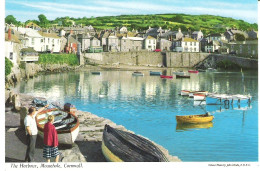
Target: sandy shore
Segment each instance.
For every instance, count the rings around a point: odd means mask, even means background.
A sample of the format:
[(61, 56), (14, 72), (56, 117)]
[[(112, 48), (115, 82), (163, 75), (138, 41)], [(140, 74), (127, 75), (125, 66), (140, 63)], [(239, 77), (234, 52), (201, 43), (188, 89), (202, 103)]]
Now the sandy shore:
[[(102, 153), (101, 147), (104, 125), (108, 124), (112, 126), (121, 130), (132, 132), (121, 125), (117, 125), (111, 121), (105, 118), (99, 117), (91, 113), (77, 110), (76, 114), (80, 122), (80, 131), (75, 142), (72, 146), (58, 146), (61, 153), (60, 162), (104, 162), (106, 161)], [(5, 124), (5, 145), (6, 143), (5, 152), (5, 156), (6, 162), (23, 162), (25, 157), (26, 145), (25, 130), (20, 124), (20, 119), (24, 117), (22, 111), (32, 105), (32, 101), (35, 97), (30, 96), (25, 94), (15, 94), (16, 99), (13, 98), (10, 103), (8, 97), (10, 93), (7, 90), (6, 95)], [(43, 139), (38, 135), (37, 140), (35, 156), (35, 162), (43, 162), (46, 160), (42, 157)], [(181, 160), (175, 156), (171, 156), (166, 149), (159, 145), (154, 143), (156, 145), (160, 148), (167, 158), (172, 162), (178, 162)], [(40, 99), (45, 99), (43, 98), (36, 97)]]

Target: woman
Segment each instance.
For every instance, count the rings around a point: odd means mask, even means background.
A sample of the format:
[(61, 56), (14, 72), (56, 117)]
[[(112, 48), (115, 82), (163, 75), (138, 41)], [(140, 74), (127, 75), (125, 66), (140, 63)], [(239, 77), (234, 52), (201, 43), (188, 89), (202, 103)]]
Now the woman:
[(49, 115), (48, 118), (48, 122), (45, 124), (44, 129), (44, 144), (43, 153), (43, 157), (46, 158), (47, 162), (50, 162), (50, 158), (56, 157), (55, 158), (55, 162), (58, 162), (59, 160), (58, 142), (58, 139), (57, 132), (54, 125), (53, 124), (54, 120), (54, 116), (53, 115)]

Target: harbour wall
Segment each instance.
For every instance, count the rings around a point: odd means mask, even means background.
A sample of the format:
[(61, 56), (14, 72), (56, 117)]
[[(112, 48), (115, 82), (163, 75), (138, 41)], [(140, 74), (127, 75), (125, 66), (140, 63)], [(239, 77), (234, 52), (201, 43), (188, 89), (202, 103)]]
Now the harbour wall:
[(225, 54), (214, 54), (206, 53), (198, 52), (200, 53), (178, 52), (157, 52), (139, 51), (134, 52), (114, 52), (92, 53), (87, 53), (83, 54), (85, 61), (98, 64), (105, 65), (118, 65), (122, 64), (129, 65), (148, 66), (152, 66), (163, 67), (161, 66), (172, 68), (190, 68), (198, 66), (204, 63), (209, 63), (210, 65), (205, 66), (208, 67), (216, 66), (217, 63), (224, 60), (228, 60), (232, 62), (237, 64), (243, 68), (249, 68), (254, 69), (258, 68), (258, 60), (254, 59), (239, 57), (231, 55)]

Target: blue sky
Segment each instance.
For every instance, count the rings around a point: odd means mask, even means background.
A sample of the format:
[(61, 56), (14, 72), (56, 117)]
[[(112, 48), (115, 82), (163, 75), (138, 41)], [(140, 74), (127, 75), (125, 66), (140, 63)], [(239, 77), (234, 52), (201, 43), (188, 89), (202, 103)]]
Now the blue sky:
[(194, 15), (203, 14), (208, 14), (234, 18), (244, 20), (250, 23), (257, 23), (258, 19), (257, 18), (257, 0), (216, 0), (212, 1), (206, 0), (155, 0), (106, 0), (82, 0), (78, 1), (64, 0), (5, 0), (5, 16), (12, 15), (18, 20), (24, 22), (30, 19), (38, 19), (38, 14), (44, 14), (48, 19), (52, 20), (58, 17), (68, 16), (77, 18), (80, 17), (112, 16), (126, 14), (152, 14), (175, 13), (196, 14)]

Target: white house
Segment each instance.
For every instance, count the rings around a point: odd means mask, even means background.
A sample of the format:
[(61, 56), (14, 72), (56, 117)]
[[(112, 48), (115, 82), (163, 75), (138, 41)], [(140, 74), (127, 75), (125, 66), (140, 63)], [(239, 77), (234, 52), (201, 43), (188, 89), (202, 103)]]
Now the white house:
[(147, 36), (144, 40), (144, 45), (145, 49), (149, 50), (147, 51), (152, 51), (156, 49), (156, 38), (155, 38), (151, 36)]
[(22, 43), (25, 48), (27, 47), (31, 47), (38, 52), (40, 52), (42, 49), (42, 41), (43, 37), (39, 34), (37, 30), (34, 30), (30, 28), (14, 27), (11, 29), (15, 29), (21, 33), (25, 39), (24, 39)]
[(118, 47), (118, 37), (114, 35), (116, 34), (110, 34), (107, 39), (108, 52), (109, 51), (110, 51), (114, 52), (119, 50)]
[(191, 38), (182, 38), (182, 39), (178, 41), (174, 41), (173, 45), (174, 47), (173, 51), (174, 49), (174, 51), (183, 52), (199, 52), (200, 50), (199, 41), (196, 40)]
[(203, 37), (203, 32), (202, 34), (201, 30), (197, 31), (194, 31), (191, 36), (191, 38), (197, 40)]
[(19, 57), (20, 56), (19, 51), (22, 46), (21, 42), (20, 41), (16, 36), (11, 33), (11, 29), (9, 29), (7, 34), (6, 32), (5, 35), (5, 57), (6, 57), (11, 61), (12, 61), (13, 64), (16, 65), (18, 64), (20, 60)]
[(55, 33), (49, 33), (40, 31), (38, 32), (42, 37), (41, 44), (41, 48), (40, 52), (44, 52), (48, 51), (53, 52), (60, 52), (61, 46), (61, 37), (57, 36), (57, 34)]
[(121, 33), (127, 33), (128, 32), (127, 27), (124, 26), (120, 28), (119, 31)]

